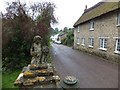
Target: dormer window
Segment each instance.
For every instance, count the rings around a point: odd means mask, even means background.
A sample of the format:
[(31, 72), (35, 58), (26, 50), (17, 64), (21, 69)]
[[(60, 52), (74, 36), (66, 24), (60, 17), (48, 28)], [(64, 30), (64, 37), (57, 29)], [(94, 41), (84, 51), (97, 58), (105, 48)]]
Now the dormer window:
[(80, 39), (81, 38), (77, 37), (77, 42), (78, 46), (80, 43)]
[(94, 30), (94, 22), (92, 20), (90, 23), (90, 30)]
[(78, 26), (77, 31), (78, 32), (80, 32), (80, 26)]
[(117, 25), (119, 25), (120, 27), (120, 13), (118, 13), (117, 18)]

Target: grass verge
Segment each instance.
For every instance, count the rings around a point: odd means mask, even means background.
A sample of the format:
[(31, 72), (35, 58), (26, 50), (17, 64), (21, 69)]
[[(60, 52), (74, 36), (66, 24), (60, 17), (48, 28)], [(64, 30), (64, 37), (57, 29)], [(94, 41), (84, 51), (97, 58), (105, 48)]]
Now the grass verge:
[(14, 86), (14, 82), (17, 78), (21, 71), (22, 70), (14, 70), (16, 71), (13, 71), (9, 72), (11, 71), (5, 72), (2, 74), (2, 90), (5, 90), (6, 87), (6, 90), (12, 88), (18, 88)]

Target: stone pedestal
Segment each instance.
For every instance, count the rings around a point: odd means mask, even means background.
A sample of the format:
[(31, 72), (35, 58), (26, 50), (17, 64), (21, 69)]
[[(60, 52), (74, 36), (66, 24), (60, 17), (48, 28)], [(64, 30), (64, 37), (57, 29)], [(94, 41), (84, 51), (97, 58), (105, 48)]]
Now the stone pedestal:
[(19, 75), (14, 84), (14, 85), (18, 86), (22, 89), (26, 89), (30, 90), (28, 89), (41, 88), (57, 88), (58, 86), (58, 84), (60, 80), (60, 78), (56, 72), (55, 67), (50, 64), (43, 64), (39, 65), (32, 64), (30, 65), (26, 66), (28, 67), (24, 67), (22, 71)]

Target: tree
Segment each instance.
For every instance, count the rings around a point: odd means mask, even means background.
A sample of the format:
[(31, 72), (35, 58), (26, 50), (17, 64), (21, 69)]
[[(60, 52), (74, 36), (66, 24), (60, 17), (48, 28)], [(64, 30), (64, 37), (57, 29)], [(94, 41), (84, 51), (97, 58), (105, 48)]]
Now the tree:
[(55, 32), (58, 33), (59, 29), (57, 28), (55, 28)]
[(48, 47), (49, 43), (50, 33), (51, 28), (51, 24), (53, 24), (57, 23), (57, 21), (54, 15), (55, 8), (55, 4), (50, 2), (43, 2), (45, 3), (41, 3), (35, 4), (32, 6), (37, 8), (36, 11), (37, 9), (40, 14), (39, 13), (36, 19), (37, 25), (36, 31), (37, 29), (37, 34), (39, 34), (43, 39), (43, 45), (47, 45)]
[(74, 40), (74, 33), (72, 29), (70, 28), (66, 30), (65, 28), (64, 30), (68, 31), (66, 32), (67, 36), (61, 41), (62, 43), (63, 44), (69, 46), (73, 46)]
[(59, 33), (59, 29), (57, 28), (53, 29), (52, 27), (51, 30), (51, 36)]
[(64, 27), (63, 32), (67, 33), (68, 32), (68, 28), (66, 27)]
[(6, 9), (6, 13), (4, 15), (3, 13), (2, 20), (3, 22), (2, 27), (3, 27), (2, 31), (2, 35), (3, 43), (2, 41), (3, 46), (2, 50), (3, 56), (2, 54), (3, 58), (2, 56), (3, 62), (3, 67), (4, 67), (8, 69), (18, 68), (22, 67), (29, 62), (30, 62), (30, 57), (29, 52), (30, 46), (32, 42), (33, 35), (33, 31), (32, 31), (33, 29), (34, 21), (27, 15), (26, 10), (26, 4), (22, 4), (18, 1), (16, 2), (8, 3), (8, 5)]
[(30, 63), (31, 59), (29, 51), (32, 43), (33, 37), (36, 35), (40, 35), (43, 39), (44, 44), (47, 45), (49, 44), (49, 29), (51, 28), (50, 24), (53, 23), (57, 22), (53, 14), (54, 10), (54, 4), (49, 2), (50, 3), (44, 2), (46, 3), (41, 3), (30, 5), (32, 6), (28, 6), (24, 3), (19, 2), (21, 1), (14, 1), (16, 2), (7, 3), (6, 13), (2, 13), (2, 22), (3, 20), (2, 29), (2, 46), (3, 46), (2, 50), (3, 68), (11, 69), (16, 68), (20, 68), (29, 63)]

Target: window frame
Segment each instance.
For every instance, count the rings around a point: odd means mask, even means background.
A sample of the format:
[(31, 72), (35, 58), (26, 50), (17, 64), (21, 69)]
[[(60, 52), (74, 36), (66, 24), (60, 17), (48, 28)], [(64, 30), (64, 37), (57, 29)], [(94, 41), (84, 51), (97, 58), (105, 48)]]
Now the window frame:
[(85, 44), (85, 38), (83, 36), (82, 40), (82, 44), (80, 44), (84, 46)]
[(120, 26), (120, 13), (118, 13), (117, 16), (117, 25), (115, 26)]
[[(116, 38), (115, 41), (115, 52), (114, 50), (115, 53), (120, 54), (120, 51), (118, 51), (118, 39), (119, 41), (119, 45), (120, 43), (120, 38)], [(119, 47), (120, 49), (120, 46)]]
[(106, 51), (107, 49), (107, 45), (108, 39), (106, 38), (100, 38), (99, 41), (99, 49)]
[(94, 25), (95, 25), (94, 21), (91, 21), (90, 24), (90, 29), (88, 30), (93, 31), (94, 29)]
[(78, 46), (80, 43), (80, 39), (81, 38), (77, 37), (77, 42)]
[(79, 34), (80, 30), (80, 26), (77, 27), (77, 31)]
[(94, 37), (90, 37), (89, 40), (89, 47), (93, 48), (94, 46)]

